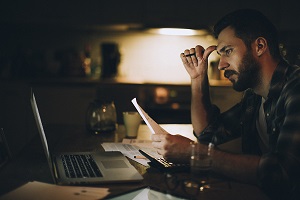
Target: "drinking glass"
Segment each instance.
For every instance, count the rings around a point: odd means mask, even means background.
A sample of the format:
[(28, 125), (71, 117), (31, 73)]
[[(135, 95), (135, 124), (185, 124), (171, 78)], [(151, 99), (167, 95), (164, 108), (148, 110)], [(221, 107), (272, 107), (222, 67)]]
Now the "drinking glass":
[(142, 119), (139, 113), (135, 111), (132, 111), (128, 112), (123, 112), (123, 117), (124, 123), (126, 130), (126, 137), (129, 138), (136, 138), (137, 136), (139, 127), (141, 123)]
[(192, 143), (191, 146), (191, 156), (190, 161), (191, 173), (192, 177), (196, 177), (201, 180), (200, 181), (201, 184), (200, 191), (210, 188), (209, 179), (209, 175), (211, 170), (212, 164), (212, 159), (211, 152), (212, 144), (209, 145), (207, 151), (203, 151), (203, 149), (201, 149), (197, 143)]

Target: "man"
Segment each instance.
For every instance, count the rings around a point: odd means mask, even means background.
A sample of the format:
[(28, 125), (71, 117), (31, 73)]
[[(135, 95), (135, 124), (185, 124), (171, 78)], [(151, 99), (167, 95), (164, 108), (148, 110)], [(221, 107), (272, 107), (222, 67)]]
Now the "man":
[[(233, 12), (221, 19), (213, 28), (218, 42), (217, 46), (210, 46), (206, 50), (200, 45), (185, 51), (180, 56), (184, 66), (191, 78), (191, 89), (192, 93), (191, 106), (191, 118), (195, 136), (196, 136), (204, 152), (209, 142), (214, 143), (212, 171), (246, 183), (256, 184), (274, 199), (294, 199), (299, 198), (300, 166), (300, 105), (300, 68), (290, 65), (282, 59), (279, 49), (276, 29), (272, 23), (258, 11), (247, 9)], [(222, 114), (217, 107), (211, 103), (209, 95), (209, 86), (207, 73), (209, 56), (215, 49), (220, 56), (218, 70), (224, 70), (224, 76), (231, 81), (236, 91), (244, 91), (244, 96), (240, 103)], [(172, 159), (182, 155), (188, 155), (190, 140), (180, 135), (168, 135), (153, 134), (153, 146), (157, 148), (158, 152), (168, 159)], [(243, 154), (232, 154), (218, 150), (218, 145), (242, 136), (242, 148)], [(180, 156), (187, 160), (188, 156)]]

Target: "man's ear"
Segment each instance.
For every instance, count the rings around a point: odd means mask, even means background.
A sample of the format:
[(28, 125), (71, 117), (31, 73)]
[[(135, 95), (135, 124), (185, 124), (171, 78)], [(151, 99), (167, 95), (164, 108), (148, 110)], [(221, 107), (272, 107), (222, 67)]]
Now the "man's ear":
[(260, 37), (256, 39), (255, 42), (255, 51), (258, 57), (259, 57), (265, 53), (267, 49), (268, 45), (266, 39), (262, 37)]

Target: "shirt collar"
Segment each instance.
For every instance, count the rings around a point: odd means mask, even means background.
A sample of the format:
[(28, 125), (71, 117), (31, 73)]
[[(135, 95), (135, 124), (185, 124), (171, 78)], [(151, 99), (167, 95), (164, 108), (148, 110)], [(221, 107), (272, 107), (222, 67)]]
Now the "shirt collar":
[(270, 88), (268, 96), (268, 100), (270, 98), (275, 98), (279, 96), (283, 87), (284, 83), (285, 83), (286, 75), (288, 67), (288, 63), (286, 61), (282, 60), (278, 63), (278, 64), (273, 74), (271, 81)]

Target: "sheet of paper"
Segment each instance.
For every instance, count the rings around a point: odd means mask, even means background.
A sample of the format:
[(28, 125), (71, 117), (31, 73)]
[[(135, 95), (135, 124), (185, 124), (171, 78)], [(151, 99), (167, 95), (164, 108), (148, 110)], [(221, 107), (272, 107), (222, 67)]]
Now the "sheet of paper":
[(11, 199), (18, 200), (41, 200), (39, 199), (47, 200), (51, 200), (55, 199), (58, 200), (62, 199), (83, 200), (91, 200), (102, 199), (109, 195), (109, 188), (91, 187), (69, 186), (62, 186), (34, 181), (26, 184), (0, 197), (1, 200), (13, 200)]
[(123, 144), (127, 144), (134, 145), (140, 148), (144, 147), (147, 148), (153, 148), (152, 145), (152, 140), (135, 139), (132, 139), (124, 138), (122, 141)]
[(147, 140), (131, 139), (123, 139), (122, 143), (125, 144), (130, 144), (137, 147), (138, 148), (151, 155), (156, 158), (163, 158), (161, 157), (163, 156), (158, 154), (156, 149), (152, 146), (152, 140)]
[(183, 198), (180, 198), (172, 195), (168, 193), (165, 193), (154, 190), (150, 188), (141, 188), (143, 189), (136, 190), (129, 193), (127, 193), (111, 199), (112, 200), (122, 200), (126, 199), (139, 200), (154, 200), (152, 199), (159, 200), (164, 200), (162, 199), (171, 200), (183, 200)]
[(148, 164), (149, 160), (142, 155), (139, 151), (139, 149), (140, 149), (156, 158), (161, 158), (162, 156), (157, 153), (156, 149), (152, 147), (152, 141), (148, 140), (128, 139), (123, 139), (122, 143), (103, 143), (101, 144), (104, 150), (107, 151), (118, 151), (122, 152), (125, 156), (145, 166), (149, 166)]
[(135, 107), (141, 116), (143, 120), (144, 120), (146, 124), (149, 128), (153, 134), (165, 134), (169, 133), (165, 130), (154, 121), (145, 111), (141, 108), (137, 102), (136, 98), (132, 99), (132, 102)]
[(123, 155), (145, 166), (149, 166), (148, 164), (149, 160), (142, 155), (139, 151), (140, 148), (137, 146), (129, 144), (119, 143), (101, 143), (102, 146), (105, 151), (119, 151), (123, 153)]

